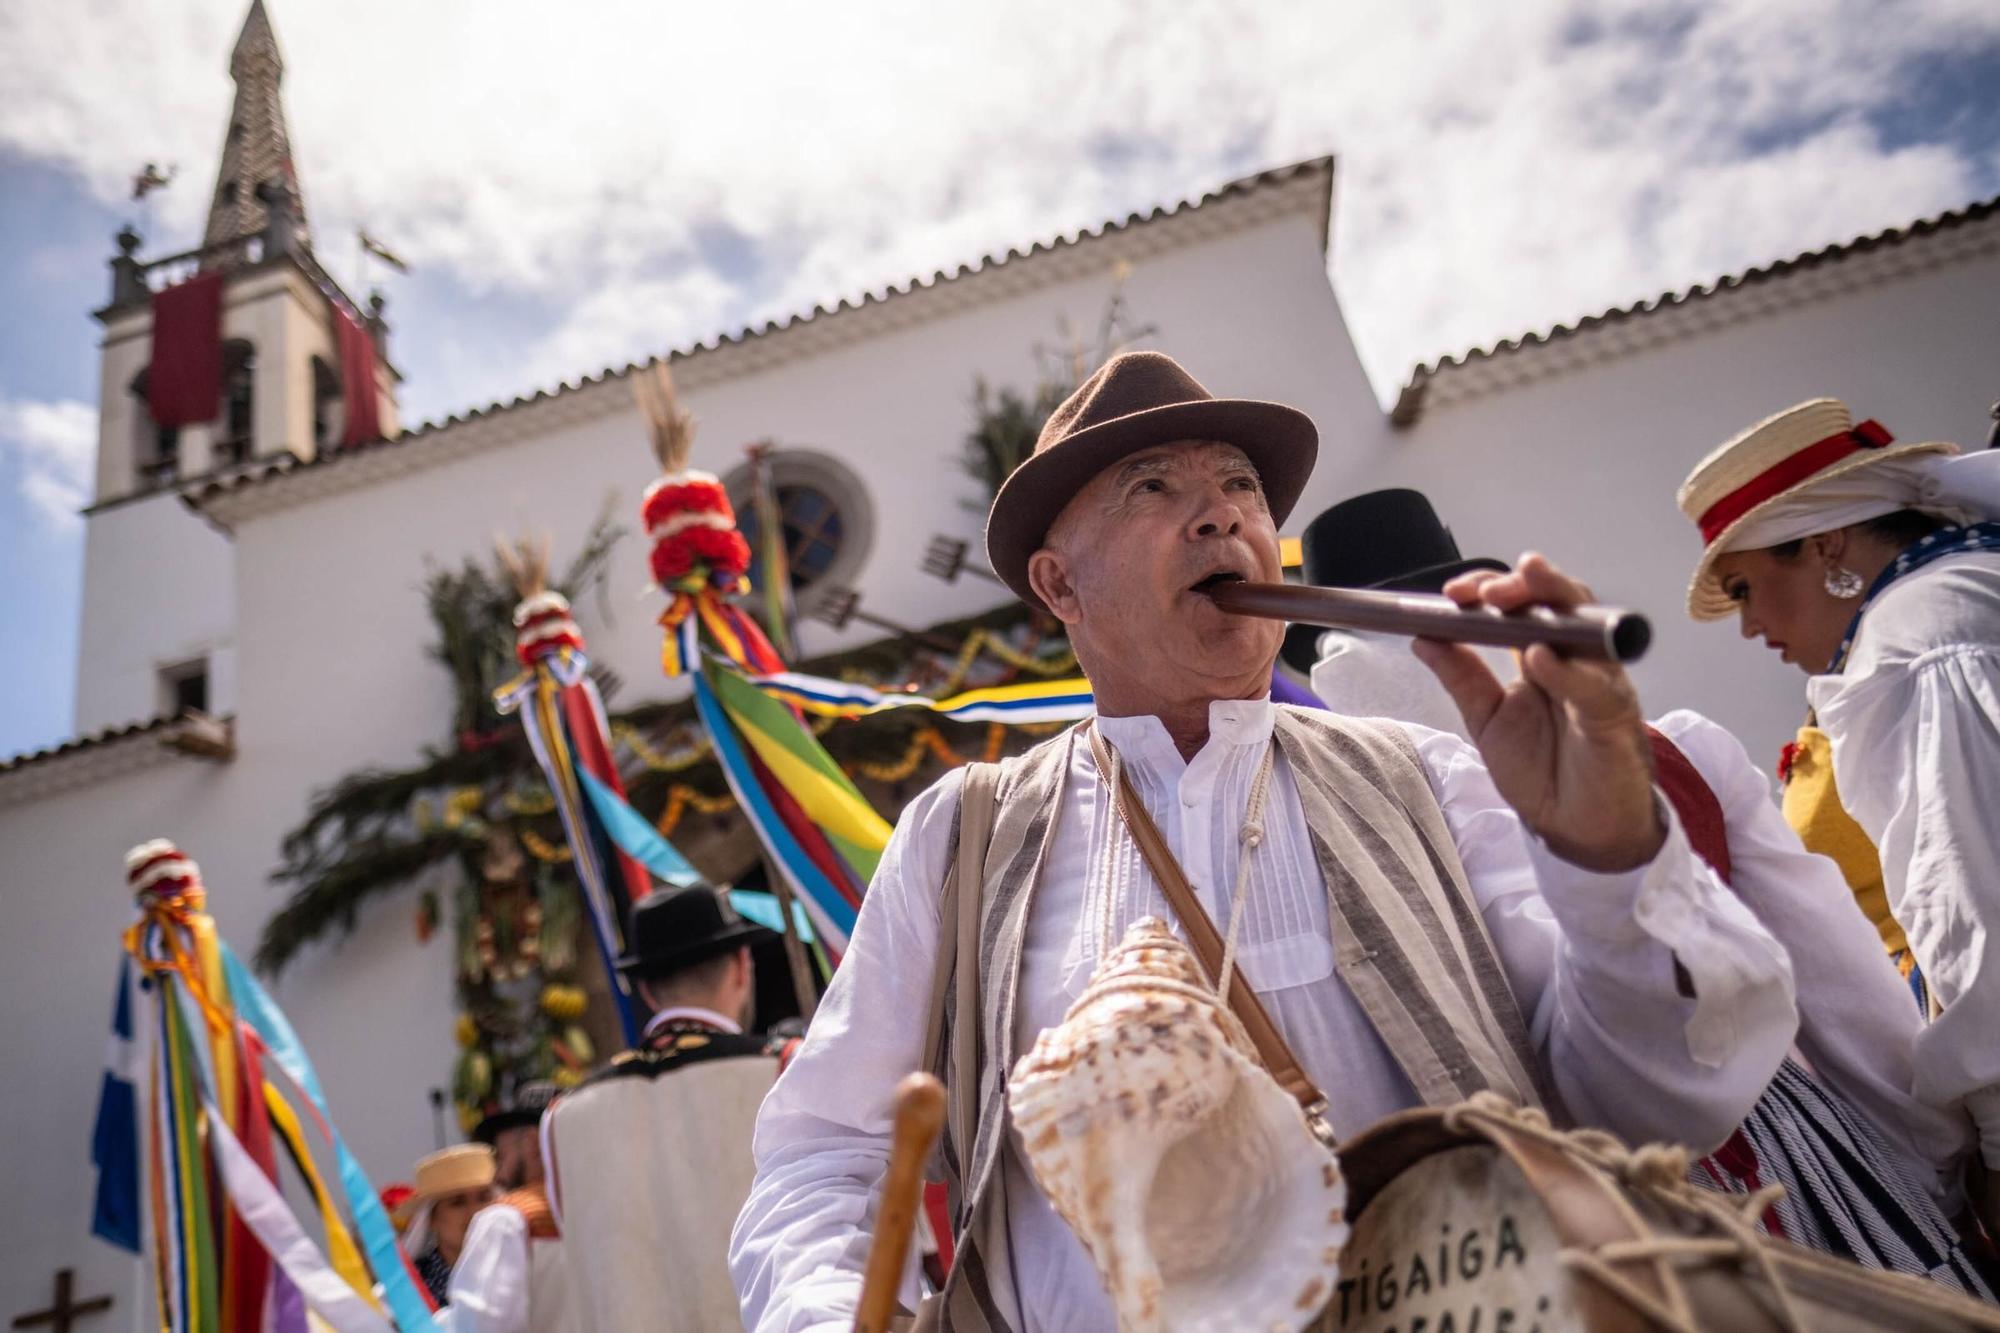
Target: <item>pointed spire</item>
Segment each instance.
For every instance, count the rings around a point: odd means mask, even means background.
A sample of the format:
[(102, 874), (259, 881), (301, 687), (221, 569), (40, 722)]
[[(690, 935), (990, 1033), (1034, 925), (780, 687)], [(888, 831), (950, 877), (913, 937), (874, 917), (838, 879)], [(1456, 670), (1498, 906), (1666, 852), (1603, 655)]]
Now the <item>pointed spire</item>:
[(290, 149), (288, 127), (280, 92), (284, 66), (264, 0), (252, 0), (230, 60), (230, 74), (237, 87), (203, 243), (210, 246), (265, 229), (267, 213), (259, 188), (288, 192), (301, 243), (309, 244), (304, 203)]

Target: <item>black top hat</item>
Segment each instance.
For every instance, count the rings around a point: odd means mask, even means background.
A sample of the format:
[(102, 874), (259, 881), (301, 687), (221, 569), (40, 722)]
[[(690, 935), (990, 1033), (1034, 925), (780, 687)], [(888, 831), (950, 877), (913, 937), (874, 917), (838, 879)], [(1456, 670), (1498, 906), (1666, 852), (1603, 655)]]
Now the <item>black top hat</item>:
[[(1477, 569), (1508, 570), (1506, 563), (1488, 558), (1464, 558), (1449, 530), (1422, 491), (1394, 487), (1361, 494), (1326, 509), (1306, 527), (1301, 538), (1303, 581), (1316, 586), (1436, 593), (1454, 576)], [(1321, 629), (1310, 626), (1292, 626), (1286, 637), (1284, 659), (1301, 671), (1311, 670)]]
[(1419, 490), (1395, 488), (1365, 493), (1330, 507), (1309, 524), (1302, 535), (1303, 574), (1308, 583), (1321, 586), (1435, 592), (1454, 576), (1473, 570), (1508, 570), (1506, 563), (1488, 558), (1463, 558), (1449, 528), (1441, 521), (1427, 497)]
[(537, 1126), (550, 1103), (554, 1100), (558, 1090), (551, 1081), (531, 1081), (518, 1086), (511, 1098), (504, 1101), (498, 1109), (482, 1118), (471, 1133), (473, 1141), (491, 1146), (495, 1144), (499, 1135), (508, 1129)]
[(635, 978), (658, 978), (772, 936), (776, 933), (741, 918), (724, 895), (708, 887), (697, 887), (661, 890), (648, 895), (633, 907), (626, 953), (615, 961), (619, 971)]

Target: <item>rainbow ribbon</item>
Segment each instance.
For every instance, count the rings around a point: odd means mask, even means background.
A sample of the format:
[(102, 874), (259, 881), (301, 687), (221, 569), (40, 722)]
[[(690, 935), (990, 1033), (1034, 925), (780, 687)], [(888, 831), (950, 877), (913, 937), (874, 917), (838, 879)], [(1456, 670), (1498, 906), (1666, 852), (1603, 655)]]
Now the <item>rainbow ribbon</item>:
[[(149, 979), (156, 1017), (146, 1133), (150, 1141), (148, 1186), (161, 1326), (172, 1333), (297, 1333), (307, 1326), (301, 1299), (324, 1326), (341, 1333), (411, 1333), (435, 1327), (428, 1301), (419, 1289), (373, 1188), (331, 1124), (316, 1075), (285, 1018), (215, 930), (197, 889), (147, 900), (144, 917), (125, 935), (129, 954)], [(362, 1236), (358, 1247), (306, 1148), (299, 1117), (266, 1073), (267, 1062), (304, 1096), (312, 1125), (335, 1153), (346, 1211)], [(331, 1261), (310, 1236), (278, 1186), (276, 1148), (282, 1145), (309, 1184)]]
[[(719, 685), (733, 680), (741, 691), (780, 714), (796, 733), (812, 739), (784, 708), (725, 668), (714, 666), (693, 678), (698, 715), (710, 735), (719, 764), (736, 799), (771, 858), (810, 917), (821, 942), (836, 962), (847, 946), (858, 912), (863, 884), (854, 866), (844, 861), (798, 798), (781, 787), (769, 768), (759, 762), (754, 745), (743, 737), (756, 726), (726, 706)], [(879, 845), (866, 861), (870, 875), (880, 855)], [(774, 737), (764, 732), (763, 743), (773, 745)], [(778, 730), (784, 729), (772, 719), (764, 718)]]

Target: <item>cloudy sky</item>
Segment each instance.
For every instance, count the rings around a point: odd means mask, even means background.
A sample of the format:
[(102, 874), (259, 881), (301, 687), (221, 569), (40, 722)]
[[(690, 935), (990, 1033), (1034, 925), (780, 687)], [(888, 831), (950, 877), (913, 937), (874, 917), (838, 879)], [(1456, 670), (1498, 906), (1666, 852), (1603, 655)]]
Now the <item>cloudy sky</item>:
[[(558, 7), (536, 0), (268, 0), (283, 50), (293, 144), (324, 262), (352, 284), (354, 227), (364, 224), (415, 266), (387, 284), (407, 420), (434, 417), (1191, 194), (1236, 175), (1333, 151), (1340, 155), (1333, 277), (1378, 393), (1388, 400), (1414, 363), (2000, 193), (2000, 6), (1988, 0), (1723, 0), (1712, 3), (1217, 3), (1198, 1), (682, 5), (608, 0)], [(225, 67), (246, 0), (12, 0), (0, 8), (0, 525), (3, 754), (59, 739), (68, 731), (85, 489), (95, 419), (95, 324), (114, 230), (133, 220), (155, 254), (196, 243), (232, 93)], [(178, 166), (179, 180), (141, 205), (128, 202), (130, 177), (147, 160)]]

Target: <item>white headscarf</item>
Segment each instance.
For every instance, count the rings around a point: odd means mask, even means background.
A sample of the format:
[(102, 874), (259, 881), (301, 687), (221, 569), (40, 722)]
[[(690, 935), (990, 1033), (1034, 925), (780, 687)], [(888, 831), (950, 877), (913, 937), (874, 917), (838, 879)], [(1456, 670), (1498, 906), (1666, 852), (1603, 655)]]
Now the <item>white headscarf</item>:
[(1763, 507), (1732, 534), (1725, 551), (1760, 550), (1912, 508), (1954, 524), (2000, 518), (2000, 449), (1967, 454), (1913, 454), (1846, 471), (1823, 482), (1808, 485)]

